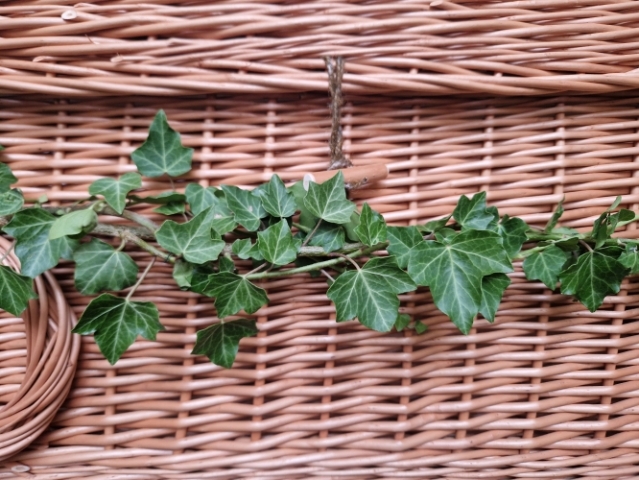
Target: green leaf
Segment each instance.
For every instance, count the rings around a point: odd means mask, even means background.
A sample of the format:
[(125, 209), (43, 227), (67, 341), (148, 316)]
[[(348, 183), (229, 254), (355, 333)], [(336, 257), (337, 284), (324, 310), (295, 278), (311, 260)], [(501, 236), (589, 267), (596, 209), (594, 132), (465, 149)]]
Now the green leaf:
[(349, 222), (356, 206), (346, 198), (343, 175), (341, 171), (329, 180), (321, 184), (311, 182), (307, 193), (304, 199), (304, 204), (311, 214), (328, 222), (339, 224), (344, 224)]
[(562, 199), (558, 204), (556, 209), (549, 220), (544, 229), (544, 233), (548, 233), (552, 232), (564, 212), (563, 203), (566, 198), (562, 198)]
[(49, 240), (54, 240), (66, 236), (73, 236), (85, 234), (93, 229), (97, 225), (98, 219), (97, 215), (92, 208), (88, 208), (71, 212), (55, 219), (49, 231)]
[(116, 250), (111, 246), (94, 238), (88, 243), (83, 244), (74, 252), (74, 259), (76, 266), (74, 276), (76, 288), (84, 295), (91, 295), (104, 290), (119, 291), (136, 283), (138, 268), (137, 264), (128, 254)]
[(192, 284), (193, 291), (215, 298), (215, 305), (218, 317), (223, 318), (230, 315), (234, 315), (242, 310), (249, 314), (256, 312), (259, 308), (268, 303), (268, 298), (264, 290), (256, 286), (244, 277), (231, 273), (224, 272), (205, 276), (195, 275)]
[(371, 209), (368, 203), (364, 203), (360, 217), (360, 222), (355, 231), (362, 243), (369, 246), (373, 246), (386, 241), (387, 239), (387, 228), (386, 223), (381, 214)]
[(174, 263), (172, 275), (177, 284), (180, 289), (188, 289), (191, 285), (191, 280), (193, 276), (194, 272), (194, 265), (191, 263), (183, 260), (179, 259)]
[(288, 191), (283, 182), (278, 175), (273, 175), (268, 183), (264, 184), (262, 187), (253, 191), (256, 196), (261, 199), (264, 209), (271, 215), (275, 217), (286, 218), (295, 214), (296, 210), (296, 203), (293, 194)]
[(216, 260), (224, 248), (225, 242), (218, 238), (214, 238), (211, 225), (212, 213), (210, 209), (197, 215), (189, 221), (181, 224), (170, 220), (165, 221), (156, 233), (156, 239), (161, 246), (170, 252), (182, 256), (188, 261), (196, 264), (200, 264), (210, 261)]
[(621, 282), (625, 276), (627, 269), (617, 259), (594, 250), (580, 255), (576, 263), (561, 272), (560, 277), (562, 294), (573, 295), (592, 312), (598, 309), (607, 295), (619, 293)]
[(191, 353), (197, 355), (199, 354), (207, 356), (212, 363), (225, 368), (231, 368), (233, 364), (239, 349), (239, 343), (242, 338), (254, 336), (258, 332), (255, 321), (246, 319), (242, 319), (234, 321), (216, 324), (197, 332), (197, 338), (196, 343)]
[(7, 164), (0, 162), (0, 194), (7, 192), (10, 188), (10, 186), (18, 181), (14, 175), (10, 168)]
[(152, 211), (168, 216), (183, 213), (186, 211), (186, 206), (184, 202), (171, 202), (156, 208)]
[(494, 221), (494, 213), (486, 208), (486, 192), (479, 192), (470, 199), (465, 196), (461, 196), (457, 205), (452, 215), (455, 221), (462, 226), (462, 231), (469, 229), (482, 230), (487, 230)]
[(428, 325), (425, 324), (420, 321), (417, 321), (414, 326), (416, 333), (420, 334), (425, 333), (428, 329)]
[(630, 274), (635, 274), (639, 273), (639, 254), (637, 251), (637, 245), (632, 245), (626, 244), (624, 252), (619, 256), (618, 261), (627, 268), (630, 269)]
[(23, 207), (24, 203), (24, 198), (20, 190), (16, 189), (12, 189), (0, 194), (0, 216), (10, 215), (19, 211)]
[(259, 198), (249, 191), (233, 186), (222, 185), (222, 186), (228, 206), (235, 216), (235, 221), (237, 222), (249, 231), (255, 231), (259, 229), (262, 218), (267, 217), (267, 212), (265, 211)]
[(424, 241), (412, 249), (408, 267), (409, 275), (420, 285), (429, 286), (436, 306), (452, 320), (462, 333), (467, 334), (472, 326), (473, 320), (480, 310), (482, 298), (482, 280), (484, 276), (496, 273), (508, 273), (512, 271), (512, 265), (503, 247), (501, 238), (497, 233), (486, 231), (468, 230), (450, 238), (446, 244), (436, 241)]
[(515, 257), (519, 252), (527, 239), (526, 233), (529, 229), (528, 225), (521, 219), (514, 217), (512, 218), (505, 215), (502, 219), (498, 226), (498, 232), (502, 238), (504, 248), (511, 259)]
[(303, 226), (311, 230), (313, 229), (319, 219), (312, 214), (310, 212), (306, 207), (304, 201), (307, 191), (304, 187), (304, 182), (301, 181), (297, 182), (287, 189), (293, 196), (296, 205), (296, 209), (300, 211), (298, 222)]
[(420, 228), (418, 226), (418, 230), (425, 232), (434, 233), (444, 228), (448, 223), (452, 215), (447, 216), (440, 219), (427, 222), (424, 226)]
[(394, 256), (400, 268), (407, 268), (411, 253), (412, 248), (419, 244), (423, 241), (423, 238), (417, 227), (413, 226), (407, 227), (397, 227), (389, 226), (387, 230), (387, 234), (389, 242), (388, 253)]
[(123, 175), (117, 180), (110, 178), (106, 178), (98, 179), (89, 186), (89, 193), (92, 195), (102, 195), (105, 199), (108, 205), (121, 215), (126, 205), (126, 198), (129, 193), (134, 190), (140, 188), (142, 184), (140, 175), (134, 172), (130, 172)]
[(193, 153), (193, 149), (182, 146), (179, 133), (172, 129), (168, 123), (167, 118), (163, 110), (159, 110), (150, 127), (148, 136), (145, 142), (132, 153), (131, 157), (141, 174), (149, 178), (156, 177), (166, 174), (173, 177), (179, 176), (191, 170), (191, 165)]
[(351, 241), (355, 242), (359, 242), (360, 240), (355, 230), (359, 224), (360, 220), (360, 214), (355, 209), (351, 215), (351, 216), (349, 221), (343, 225), (346, 233), (346, 237)]
[(220, 199), (216, 195), (216, 191), (219, 191), (214, 187), (203, 187), (196, 183), (189, 183), (185, 190), (186, 199), (190, 206), (191, 212), (196, 215), (207, 209), (220, 203)]
[(165, 329), (159, 321), (159, 313), (157, 307), (152, 302), (137, 302), (107, 294), (103, 294), (92, 300), (86, 308), (73, 332), (80, 334), (93, 334), (98, 347), (112, 366), (122, 355), (139, 335), (149, 340), (155, 341), (157, 332)]
[(235, 265), (232, 259), (227, 256), (220, 256), (218, 260), (219, 270), (219, 272), (225, 272), (234, 273), (236, 269)]
[(552, 245), (542, 250), (536, 252), (525, 258), (523, 265), (524, 272), (528, 280), (541, 280), (550, 290), (555, 290), (559, 275), (567, 259), (566, 253), (559, 247)]
[(397, 332), (401, 332), (402, 331), (408, 326), (411, 321), (411, 316), (406, 314), (399, 313), (395, 322), (394, 326)]
[(485, 319), (492, 323), (502, 299), (504, 292), (511, 282), (510, 278), (506, 275), (502, 273), (496, 273), (483, 277), (482, 282), (482, 298), (479, 311)]
[(21, 263), (22, 274), (33, 278), (56, 266), (60, 258), (71, 258), (75, 249), (79, 245), (79, 241), (68, 237), (64, 237), (49, 241), (49, 231), (55, 219), (53, 215), (41, 208), (30, 208), (16, 213), (8, 225), (3, 230), (16, 239), (15, 252)]
[(137, 195), (132, 195), (129, 197), (137, 203), (142, 203), (164, 205), (172, 203), (181, 202), (185, 202), (187, 197), (183, 194), (173, 191), (166, 191), (156, 195), (142, 197)]
[(398, 315), (399, 301), (397, 294), (408, 292), (414, 290), (416, 286), (409, 276), (402, 270), (398, 266), (394, 259), (389, 257), (377, 257), (371, 259), (360, 269), (356, 271), (350, 270), (340, 275), (328, 290), (327, 296), (335, 303), (338, 321), (345, 321), (357, 317), (361, 323), (371, 329), (382, 332), (388, 332), (393, 328)]
[(289, 228), (287, 221), (283, 219), (274, 225), (270, 226), (264, 231), (258, 233), (258, 240), (257, 244), (260, 252), (267, 261), (276, 265), (285, 265), (292, 262), (297, 258), (297, 254), (302, 242), (298, 239), (294, 239)]
[(253, 244), (250, 239), (237, 239), (232, 245), (232, 253), (240, 258), (245, 260), (250, 258), (259, 261), (265, 259), (260, 251), (257, 243)]
[(0, 266), (0, 309), (8, 312), (17, 317), (21, 315), (23, 311), (27, 308), (29, 300), (37, 298), (32, 286), (33, 282), (31, 278), (21, 275), (17, 273), (7, 266)]
[(345, 241), (345, 231), (343, 226), (322, 221), (315, 233), (308, 243), (311, 246), (317, 246), (322, 248), (326, 252), (330, 252), (341, 249), (344, 245)]

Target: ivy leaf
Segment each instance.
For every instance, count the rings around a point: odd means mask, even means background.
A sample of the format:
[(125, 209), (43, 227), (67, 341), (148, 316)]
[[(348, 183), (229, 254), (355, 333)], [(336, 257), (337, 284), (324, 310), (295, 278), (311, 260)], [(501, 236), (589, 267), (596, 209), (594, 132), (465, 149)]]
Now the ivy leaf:
[(203, 187), (196, 183), (191, 183), (186, 186), (185, 193), (186, 199), (190, 207), (191, 212), (196, 215), (209, 208), (210, 207), (215, 206), (221, 201), (216, 195), (217, 188), (213, 187)]
[(364, 245), (373, 246), (386, 241), (387, 239), (387, 228), (386, 223), (381, 214), (371, 209), (368, 203), (364, 203), (360, 216), (360, 223), (355, 229), (356, 234)]
[(387, 230), (387, 234), (389, 242), (388, 253), (394, 256), (399, 267), (404, 269), (407, 268), (411, 253), (412, 248), (424, 241), (423, 238), (418, 228), (414, 226), (406, 227), (397, 227), (389, 226)]
[(165, 112), (161, 109), (156, 115), (149, 129), (149, 133), (145, 142), (130, 155), (141, 174), (149, 178), (158, 177), (164, 174), (174, 177), (179, 176), (191, 170), (191, 165), (193, 153), (193, 149), (182, 146), (179, 133), (172, 129), (168, 123)]
[(354, 242), (359, 242), (360, 240), (355, 230), (359, 224), (360, 220), (360, 213), (355, 209), (351, 215), (350, 219), (347, 223), (343, 224), (344, 229), (346, 233), (346, 237), (350, 240)]
[(630, 269), (630, 274), (635, 274), (639, 273), (639, 254), (637, 251), (637, 245), (632, 245), (626, 244), (624, 252), (619, 256), (618, 261), (627, 268)]
[(188, 261), (196, 264), (200, 264), (210, 261), (216, 260), (224, 248), (225, 242), (218, 238), (214, 238), (212, 233), (211, 220), (212, 213), (210, 209), (197, 215), (189, 221), (181, 224), (170, 220), (165, 221), (156, 233), (156, 239), (161, 246), (174, 254), (183, 256)]
[(361, 323), (371, 329), (382, 332), (389, 332), (395, 324), (398, 315), (399, 301), (397, 294), (408, 292), (414, 290), (416, 286), (409, 276), (403, 271), (391, 257), (377, 257), (371, 259), (360, 269), (356, 271), (350, 270), (340, 275), (328, 289), (327, 296), (335, 303), (338, 321), (346, 321), (357, 317)]
[(343, 226), (326, 222), (322, 222), (317, 229), (308, 244), (311, 246), (321, 247), (325, 252), (330, 252), (341, 249), (344, 245), (345, 241), (345, 231)]
[(562, 198), (562, 199), (558, 204), (556, 209), (549, 220), (544, 229), (544, 233), (548, 233), (552, 232), (564, 212), (563, 203), (566, 198)]
[(462, 333), (467, 334), (472, 326), (473, 320), (480, 310), (482, 299), (482, 280), (484, 276), (496, 273), (508, 273), (512, 271), (512, 265), (502, 245), (502, 239), (498, 234), (488, 231), (469, 230), (448, 238), (448, 244), (437, 241), (425, 241), (414, 247), (408, 265), (408, 272), (418, 285), (429, 286), (436, 306), (452, 320)]
[(511, 282), (510, 278), (506, 275), (502, 273), (496, 273), (483, 277), (482, 282), (482, 298), (479, 310), (483, 317), (490, 322), (494, 322), (495, 316), (502, 299), (504, 292)]
[(10, 186), (18, 181), (14, 175), (10, 168), (7, 164), (0, 162), (0, 194), (7, 192), (10, 188)]
[(193, 291), (215, 298), (215, 305), (218, 317), (223, 318), (230, 315), (234, 315), (242, 310), (249, 314), (256, 312), (259, 308), (268, 303), (268, 298), (264, 290), (256, 286), (244, 277), (231, 273), (224, 272), (205, 276), (195, 275), (192, 284)]
[(260, 251), (257, 243), (253, 244), (250, 239), (237, 239), (232, 245), (232, 252), (241, 259), (245, 260), (250, 258), (259, 261), (265, 259)]
[(171, 202), (156, 208), (152, 211), (168, 216), (177, 214), (184, 213), (186, 209), (184, 202)]
[(84, 295), (91, 295), (104, 290), (119, 291), (136, 283), (138, 268), (137, 264), (128, 254), (116, 250), (111, 246), (94, 238), (88, 243), (84, 243), (74, 252), (74, 259), (76, 266), (74, 276), (76, 288)]
[(310, 183), (308, 192), (304, 198), (304, 205), (315, 217), (320, 218), (331, 223), (342, 224), (348, 223), (351, 219), (351, 216), (355, 209), (355, 204), (347, 200), (344, 184), (343, 174), (340, 170), (337, 174), (327, 181), (321, 184), (313, 182)]
[(527, 239), (526, 233), (530, 227), (520, 218), (504, 216), (498, 226), (498, 232), (502, 238), (504, 248), (511, 259), (515, 257), (519, 252)]
[(255, 231), (259, 229), (261, 219), (268, 216), (262, 205), (260, 199), (249, 191), (233, 186), (221, 185), (224, 192), (228, 206), (235, 216), (235, 220), (241, 225), (249, 231)]
[(126, 204), (126, 198), (129, 193), (134, 190), (140, 188), (142, 184), (141, 177), (138, 173), (131, 172), (123, 175), (117, 180), (110, 178), (104, 178), (94, 181), (89, 187), (89, 193), (92, 195), (102, 195), (105, 199), (108, 205), (118, 213), (122, 214)]
[(24, 204), (24, 198), (20, 190), (16, 189), (12, 189), (0, 194), (0, 216), (10, 215), (20, 210)]
[(286, 188), (283, 182), (278, 175), (273, 175), (270, 180), (260, 188), (253, 191), (256, 196), (261, 199), (264, 209), (271, 215), (275, 217), (286, 218), (294, 215), (296, 211), (296, 205), (294, 196)]
[(445, 217), (437, 220), (433, 220), (426, 223), (422, 228), (417, 229), (424, 232), (434, 233), (444, 228), (448, 223), (452, 215), (449, 215)]
[(410, 315), (399, 313), (395, 322), (394, 326), (397, 332), (401, 332), (402, 331), (408, 326), (411, 321), (411, 319)]
[(137, 302), (107, 294), (103, 294), (89, 302), (73, 332), (80, 334), (93, 334), (98, 347), (112, 366), (136, 339), (138, 335), (150, 340), (155, 341), (157, 332), (165, 329), (159, 321), (159, 313), (157, 307), (152, 302)]
[(239, 343), (242, 338), (250, 337), (256, 335), (258, 332), (255, 321), (246, 319), (242, 319), (234, 321), (216, 324), (197, 332), (197, 338), (196, 343), (191, 353), (197, 355), (199, 354), (207, 356), (212, 363), (225, 368), (231, 368), (239, 350)]
[(66, 236), (74, 236), (83, 234), (89, 232), (97, 225), (98, 219), (97, 215), (92, 208), (85, 209), (74, 211), (57, 218), (52, 224), (48, 236), (49, 240), (54, 240)]
[(567, 259), (566, 253), (560, 248), (554, 245), (552, 245), (542, 250), (536, 252), (525, 258), (523, 265), (524, 272), (528, 280), (541, 280), (550, 290), (555, 290), (559, 275)]
[(188, 289), (191, 285), (191, 280), (193, 276), (194, 272), (194, 265), (191, 263), (186, 261), (179, 259), (174, 263), (172, 275), (176, 283), (180, 289)]
[(38, 297), (33, 290), (31, 278), (21, 275), (17, 273), (7, 266), (0, 266), (0, 309), (4, 310), (15, 316), (20, 316), (27, 307), (30, 299), (34, 299)]
[(481, 230), (487, 230), (494, 221), (494, 212), (487, 209), (486, 202), (486, 192), (479, 192), (470, 199), (465, 196), (461, 196), (455, 209), (452, 215), (455, 221), (462, 226), (462, 231), (470, 229)]
[(235, 265), (232, 259), (227, 256), (220, 256), (218, 260), (219, 272), (227, 272), (234, 273), (236, 269)]
[(425, 333), (428, 329), (428, 325), (425, 324), (420, 321), (417, 321), (414, 326), (416, 333), (420, 334)]
[(578, 261), (560, 273), (559, 277), (561, 281), (561, 293), (567, 295), (573, 295), (592, 312), (596, 311), (601, 305), (607, 295), (619, 293), (621, 282), (625, 276), (627, 269), (619, 261), (612, 257), (595, 250), (580, 255)]
[(258, 240), (257, 244), (260, 252), (267, 261), (275, 265), (285, 265), (292, 262), (297, 258), (297, 254), (302, 242), (298, 239), (294, 239), (289, 228), (287, 221), (283, 219), (274, 225), (270, 226), (264, 231), (258, 233)]
[(137, 203), (142, 203), (164, 205), (172, 203), (181, 202), (185, 202), (187, 197), (183, 194), (173, 191), (165, 191), (157, 195), (153, 195), (142, 197), (136, 195), (132, 195), (129, 197)]
[(16, 239), (15, 252), (21, 263), (21, 274), (33, 278), (56, 266), (60, 258), (71, 258), (75, 249), (79, 245), (79, 241), (68, 237), (64, 237), (49, 241), (49, 231), (55, 219), (53, 215), (41, 208), (30, 208), (16, 213), (8, 225), (4, 227), (4, 231)]
[(296, 204), (296, 209), (300, 211), (299, 218), (299, 223), (310, 230), (312, 230), (317, 223), (319, 219), (312, 214), (305, 205), (304, 201), (307, 191), (304, 187), (304, 182), (300, 181), (288, 188), (288, 191), (292, 194)]

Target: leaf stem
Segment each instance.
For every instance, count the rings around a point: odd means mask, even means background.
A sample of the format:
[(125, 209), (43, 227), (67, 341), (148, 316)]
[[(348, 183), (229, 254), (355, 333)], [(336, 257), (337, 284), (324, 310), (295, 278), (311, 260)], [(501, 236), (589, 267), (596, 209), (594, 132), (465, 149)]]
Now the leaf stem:
[(17, 242), (13, 241), (9, 249), (6, 250), (0, 258), (0, 264), (3, 264), (6, 259), (11, 253), (14, 249), (16, 243)]
[(593, 250), (590, 245), (586, 242), (580, 238), (579, 243), (586, 248), (589, 252), (593, 252)]
[(301, 246), (305, 247), (315, 234), (317, 231), (322, 221), (321, 217), (317, 222), (315, 226), (312, 231), (308, 234), (307, 235), (303, 242)]
[(156, 260), (156, 257), (152, 257), (152, 258), (148, 265), (136, 283), (131, 289), (128, 294), (126, 298), (127, 301), (129, 301), (133, 294), (146, 277), (153, 266)]
[(267, 264), (267, 262), (262, 263), (262, 264), (250, 271), (246, 274), (243, 276), (247, 277), (263, 269)]
[(353, 264), (358, 271), (361, 270), (360, 266), (351, 258), (347, 255), (340, 253), (334, 252), (329, 255), (333, 256), (337, 256), (343, 258), (347, 260), (352, 264)]

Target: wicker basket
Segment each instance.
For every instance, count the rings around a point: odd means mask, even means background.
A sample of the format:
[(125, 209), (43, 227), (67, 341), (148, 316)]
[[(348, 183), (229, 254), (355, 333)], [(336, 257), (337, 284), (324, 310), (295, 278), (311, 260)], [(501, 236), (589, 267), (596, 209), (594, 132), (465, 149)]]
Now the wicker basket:
[[(357, 202), (367, 201), (393, 224), (417, 224), (451, 211), (459, 196), (486, 189), (490, 203), (533, 224), (543, 224), (564, 196), (564, 225), (582, 229), (620, 194), (625, 208), (639, 209), (639, 105), (637, 87), (639, 3), (612, 0), (503, 2), (463, 1), (274, 4), (194, 1), (133, 3), (124, 0), (54, 6), (38, 1), (4, 2), (0, 9), (1, 47), (0, 98), (0, 143), (26, 194), (62, 202), (81, 198), (94, 178), (133, 171), (128, 155), (143, 140), (152, 117), (160, 106), (194, 151), (195, 168), (186, 178), (208, 184), (256, 185), (272, 172), (290, 176), (327, 169), (329, 127), (327, 86), (321, 55), (342, 53), (346, 58), (344, 125), (345, 150), (356, 166), (387, 164), (388, 178), (351, 194)], [(324, 281), (303, 277), (262, 283), (273, 302), (258, 312), (259, 336), (244, 340), (234, 368), (226, 371), (190, 354), (197, 328), (217, 321), (210, 300), (175, 289), (168, 266), (157, 265), (139, 291), (142, 299), (156, 302), (167, 330), (153, 342), (139, 340), (113, 368), (104, 360), (91, 338), (84, 337), (73, 389), (48, 431), (12, 462), (42, 479), (359, 479), (639, 479), (639, 282), (633, 277), (595, 314), (515, 272), (494, 326), (478, 320), (469, 336), (462, 336), (434, 306), (426, 290), (402, 296), (404, 310), (430, 327), (428, 333), (378, 334), (352, 322), (336, 324)], [(74, 291), (70, 266), (62, 264), (55, 273), (76, 314), (90, 301)], [(157, 192), (170, 187), (156, 179), (145, 186)], [(0, 470), (0, 479), (19, 478), (8, 467)], [(623, 236), (639, 238), (639, 231), (631, 225)], [(132, 251), (143, 265), (148, 257)]]

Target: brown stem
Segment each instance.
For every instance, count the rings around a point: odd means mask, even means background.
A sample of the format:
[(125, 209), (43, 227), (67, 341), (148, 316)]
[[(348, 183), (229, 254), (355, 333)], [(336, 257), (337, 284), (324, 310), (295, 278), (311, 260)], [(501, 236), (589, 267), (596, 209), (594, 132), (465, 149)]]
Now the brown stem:
[(341, 108), (343, 104), (342, 89), (342, 83), (344, 71), (344, 59), (341, 57), (325, 57), (324, 59), (329, 79), (329, 89), (331, 97), (330, 109), (331, 119), (331, 134), (329, 143), (331, 159), (328, 169), (331, 170), (351, 167), (352, 163), (344, 156), (343, 149), (343, 135), (341, 125)]

